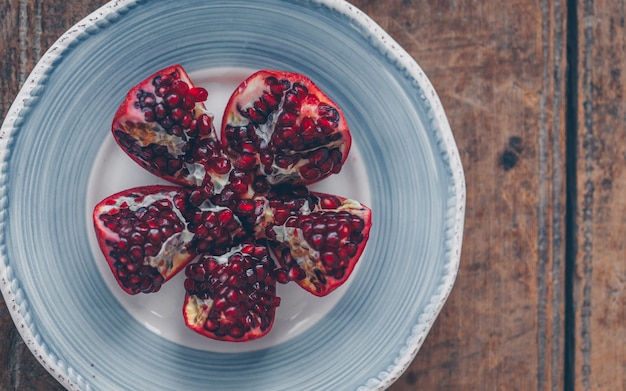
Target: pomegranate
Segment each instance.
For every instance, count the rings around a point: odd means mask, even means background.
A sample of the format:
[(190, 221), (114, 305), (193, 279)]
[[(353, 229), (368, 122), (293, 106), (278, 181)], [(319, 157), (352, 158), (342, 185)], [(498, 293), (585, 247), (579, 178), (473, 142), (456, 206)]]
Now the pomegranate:
[(317, 296), (325, 296), (341, 285), (348, 279), (363, 251), (368, 238), (371, 225), (371, 210), (365, 206), (356, 201), (333, 195), (311, 192), (304, 187), (276, 189), (263, 203), (257, 203), (255, 236), (259, 239), (267, 239), (270, 247), (282, 268), (279, 272), (282, 276), (278, 280), (294, 280), (305, 289)]
[(340, 170), (350, 149), (351, 137), (343, 114), (337, 105), (310, 80), (301, 74), (277, 71), (263, 70), (255, 73), (239, 85), (231, 97), (225, 110), (221, 133), (221, 138), (227, 152), (237, 168), (247, 171), (255, 169), (272, 184), (284, 183), (309, 184), (319, 181)]
[(193, 260), (197, 253), (223, 253), (246, 235), (238, 218), (227, 208), (211, 204), (209, 200), (193, 200), (190, 191), (179, 187), (154, 185), (126, 190), (108, 197), (99, 203), (94, 210), (93, 217), (98, 243), (117, 281), (124, 291), (131, 294), (156, 292), (168, 280)]
[(220, 191), (231, 170), (231, 164), (228, 158), (224, 155), (213, 125), (213, 117), (206, 112), (203, 102), (208, 98), (208, 92), (203, 88), (194, 86), (184, 69), (177, 64), (155, 73), (131, 89), (115, 114), (112, 126), (112, 133), (120, 147), (135, 161), (152, 173), (177, 184), (192, 187), (210, 186), (211, 193)]
[(186, 278), (184, 285), (186, 292), (183, 309), (183, 316), (188, 327), (201, 334), (217, 340), (241, 342), (261, 337), (269, 332), (273, 324), (276, 307), (280, 304), (280, 298), (276, 296), (276, 280), (273, 275), (275, 267), (265, 246), (249, 243), (245, 243), (220, 256), (204, 255), (196, 262), (188, 265), (185, 270)]
[(103, 199), (94, 209), (93, 218), (99, 245), (119, 285), (129, 294), (155, 292), (176, 273), (185, 269), (183, 316), (188, 327), (205, 336), (223, 341), (245, 341), (261, 337), (271, 329), (280, 298), (276, 296), (276, 283), (295, 282), (316, 296), (324, 296), (335, 290), (348, 279), (364, 249), (371, 228), (371, 210), (358, 202), (334, 195), (311, 192), (306, 186), (340, 171), (347, 157), (352, 139), (340, 108), (305, 76), (294, 73), (275, 71), (258, 71), (240, 84), (228, 101), (219, 140), (214, 128), (212, 116), (206, 112), (203, 102), (208, 98), (207, 90), (195, 86), (181, 66), (175, 65), (155, 73), (131, 89), (115, 114), (112, 133), (120, 147), (135, 161), (150, 172), (179, 186), (147, 186), (126, 190)]

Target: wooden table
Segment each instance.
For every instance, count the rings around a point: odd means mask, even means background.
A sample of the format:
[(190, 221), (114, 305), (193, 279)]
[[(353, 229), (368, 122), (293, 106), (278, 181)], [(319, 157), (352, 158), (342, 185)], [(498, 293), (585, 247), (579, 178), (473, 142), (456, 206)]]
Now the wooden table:
[[(626, 122), (626, 72), (621, 71), (626, 59), (626, 5), (618, 0), (577, 1), (357, 0), (353, 3), (368, 13), (419, 61), (438, 91), (456, 138), (465, 169), (468, 190), (465, 237), (460, 270), (454, 290), (415, 361), (391, 390), (626, 390), (626, 199), (621, 191), (626, 191)], [(0, 7), (0, 112), (3, 119), (20, 86), (40, 56), (64, 31), (106, 1), (100, 0), (2, 0)], [(0, 390), (52, 390), (61, 388), (33, 357), (19, 337), (3, 301), (0, 308)]]

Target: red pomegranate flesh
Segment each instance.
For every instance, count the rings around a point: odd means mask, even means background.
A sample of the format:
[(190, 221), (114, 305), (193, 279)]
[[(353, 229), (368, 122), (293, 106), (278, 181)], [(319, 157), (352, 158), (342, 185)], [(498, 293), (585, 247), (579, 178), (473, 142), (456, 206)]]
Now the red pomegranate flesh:
[(231, 96), (225, 111), (221, 134), (222, 141), (236, 168), (244, 170), (255, 169), (271, 183), (311, 184), (339, 172), (347, 157), (351, 143), (351, 137), (344, 116), (339, 107), (308, 78), (296, 73), (264, 70), (257, 72), (241, 83)]
[(128, 92), (124, 101), (115, 114), (112, 126), (112, 133), (120, 147), (135, 161), (152, 173), (177, 184), (192, 187), (215, 187), (210, 192), (220, 192), (231, 168), (231, 163), (224, 154), (218, 140), (213, 124), (213, 117), (206, 112), (203, 102), (209, 97), (206, 89), (194, 85), (183, 68), (177, 64), (157, 72), (135, 86)]
[(223, 253), (246, 235), (238, 218), (228, 208), (214, 205), (205, 199), (199, 204), (193, 202), (189, 190), (177, 187), (156, 185), (130, 189), (107, 197), (95, 207), (93, 215), (96, 235), (100, 247), (116, 279), (123, 290), (130, 294), (157, 292), (163, 284), (193, 260), (196, 254), (208, 252), (218, 254)]
[(280, 298), (276, 296), (276, 281), (273, 274), (275, 267), (266, 247), (250, 243), (245, 243), (220, 256), (204, 255), (196, 262), (188, 265), (185, 272), (187, 277), (184, 284), (186, 292), (183, 309), (183, 316), (188, 327), (201, 334), (217, 340), (241, 342), (259, 338), (268, 333), (273, 325), (276, 307), (280, 305)]
[(257, 204), (256, 237), (266, 239), (275, 256), (282, 268), (279, 272), (281, 281), (294, 280), (305, 289), (317, 296), (325, 296), (343, 284), (351, 274), (365, 247), (371, 226), (371, 210), (357, 201), (327, 194), (310, 192), (304, 187), (282, 189), (269, 195), (261, 207)]

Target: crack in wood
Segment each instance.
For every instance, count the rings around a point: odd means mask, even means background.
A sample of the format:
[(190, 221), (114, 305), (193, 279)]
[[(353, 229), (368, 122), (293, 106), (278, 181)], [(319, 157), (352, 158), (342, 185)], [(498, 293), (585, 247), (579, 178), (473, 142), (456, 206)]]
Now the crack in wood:
[(553, 100), (552, 111), (553, 115), (552, 132), (552, 165), (554, 174), (552, 178), (552, 234), (552, 304), (551, 369), (551, 390), (556, 391), (560, 385), (560, 375), (563, 349), (561, 312), (564, 294), (561, 281), (563, 267), (564, 247), (565, 238), (563, 236), (563, 191), (565, 187), (561, 168), (565, 167), (561, 147), (563, 143), (561, 131), (562, 124), (560, 115), (556, 114), (561, 112), (565, 106), (563, 96), (563, 76), (564, 72), (562, 68), (564, 39), (563, 27), (564, 23), (563, 5), (560, 0), (555, 0), (554, 5), (554, 19), (553, 40), (554, 44), (553, 61)]
[(18, 80), (20, 89), (26, 79), (28, 71), (28, 47), (29, 49), (28, 40), (28, 0), (19, 0), (18, 5), (18, 36), (19, 58)]
[(42, 55), (42, 36), (43, 32), (42, 25), (42, 0), (37, 0), (35, 3), (33, 21), (33, 33), (34, 37), (32, 45), (32, 57), (35, 59), (39, 59)]
[[(542, 70), (542, 92), (540, 102), (538, 146), (539, 150), (538, 209), (538, 266), (537, 274), (538, 294), (537, 313), (538, 321), (537, 340), (538, 344), (537, 359), (537, 389), (542, 390), (547, 386), (553, 391), (559, 388), (562, 357), (561, 303), (564, 293), (561, 287), (562, 254), (564, 239), (562, 231), (563, 210), (562, 193), (564, 186), (561, 170), (564, 166), (561, 148), (562, 143), (561, 118), (557, 114), (564, 108), (562, 68), (564, 40), (563, 24), (564, 20), (563, 5), (559, 0), (554, 2), (545, 0), (541, 2), (542, 28), (542, 55), (544, 59)], [(547, 93), (551, 99), (551, 106), (548, 99)]]
[(591, 334), (592, 299), (593, 250), (594, 230), (593, 232), (594, 185), (593, 180), (595, 147), (593, 114), (593, 87), (592, 82), (593, 70), (593, 54), (594, 36), (593, 32), (594, 0), (585, 0), (582, 8), (584, 27), (583, 31), (584, 39), (582, 50), (582, 57), (583, 70), (582, 79), (584, 131), (582, 144), (584, 171), (586, 178), (583, 188), (583, 198), (581, 219), (582, 219), (582, 254), (580, 267), (582, 271), (582, 301), (579, 308), (580, 324), (580, 330), (577, 334), (580, 338), (580, 350), (582, 357), (580, 372), (582, 385), (585, 391), (591, 390), (591, 351), (592, 347)]
[(547, 0), (542, 0), (541, 5), (542, 27), (542, 55), (544, 59), (542, 69), (542, 93), (539, 99), (539, 129), (537, 138), (539, 167), (538, 183), (537, 244), (537, 284), (538, 288), (537, 307), (537, 383), (538, 391), (543, 391), (543, 385), (545, 381), (546, 355), (545, 348), (548, 340), (547, 331), (547, 282), (546, 271), (549, 260), (548, 256), (549, 240), (547, 216), (549, 206), (548, 197), (549, 156), (547, 147), (549, 134), (548, 123), (547, 95), (550, 90), (549, 63), (550, 41), (550, 17), (549, 13), (550, 7)]

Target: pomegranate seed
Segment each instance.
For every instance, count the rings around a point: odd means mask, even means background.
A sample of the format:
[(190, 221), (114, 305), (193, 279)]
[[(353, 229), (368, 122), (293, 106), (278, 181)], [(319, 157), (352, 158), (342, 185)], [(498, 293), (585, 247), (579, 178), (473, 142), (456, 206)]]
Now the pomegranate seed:
[(284, 97), (284, 101), (283, 105), (284, 109), (293, 114), (298, 114), (300, 110), (301, 101), (296, 91), (292, 90), (286, 92)]
[(273, 111), (277, 109), (278, 109), (280, 101), (276, 97), (276, 96), (270, 93), (266, 93), (262, 95), (261, 99), (264, 103), (268, 110)]
[(206, 114), (202, 114), (196, 124), (197, 129), (200, 135), (207, 135), (211, 133), (212, 127), (212, 122), (211, 118), (207, 115)]
[(245, 200), (240, 200), (237, 205), (237, 212), (238, 212), (244, 216), (246, 216), (251, 215), (254, 211), (255, 205), (253, 201), (252, 200), (244, 199)]
[(154, 111), (154, 115), (157, 120), (161, 120), (162, 119), (167, 115), (167, 111), (164, 105), (163, 104), (159, 104), (155, 107)]
[[(294, 113), (283, 112), (278, 118), (277, 122), (277, 126), (282, 127), (287, 127), (295, 125), (297, 120), (297, 115), (293, 114)], [(288, 138), (291, 139), (292, 137)], [(285, 137), (282, 138), (285, 139)]]
[(337, 232), (339, 236), (342, 240), (347, 238), (350, 236), (351, 232), (350, 227), (344, 223), (345, 224), (340, 224), (339, 228), (338, 228)]
[(332, 170), (334, 166), (332, 162), (333, 161), (328, 160), (318, 166), (318, 168), (322, 174), (326, 175), (330, 173), (331, 173)]
[(190, 110), (194, 108), (196, 104), (195, 98), (194, 97), (189, 95), (186, 95), (181, 98), (180, 107), (185, 110)]
[(261, 98), (260, 100), (258, 100), (254, 103), (254, 107), (255, 111), (259, 112), (262, 116), (267, 117), (267, 115), (270, 110), (269, 108)]
[(297, 281), (302, 279), (306, 277), (306, 275), (304, 271), (300, 268), (298, 266), (294, 266), (288, 271), (289, 280), (293, 281)]
[(154, 78), (153, 83), (156, 86), (169, 86), (172, 84), (173, 80), (173, 76), (170, 74), (164, 74)]
[(272, 76), (265, 79), (266, 84), (270, 86), (270, 90), (272, 94), (277, 95), (282, 95), (282, 93), (286, 90), (290, 88), (291, 84), (289, 80), (283, 79), (279, 80)]
[(235, 326), (231, 328), (229, 333), (230, 335), (231, 336), (236, 339), (239, 339), (243, 337), (245, 332), (244, 331), (241, 327), (240, 327)]
[(317, 167), (309, 165), (304, 165), (300, 171), (301, 176), (306, 180), (315, 180), (320, 178), (322, 173), (322, 171)]
[(204, 326), (205, 329), (211, 332), (214, 332), (218, 330), (220, 326), (219, 322), (217, 320), (211, 319), (207, 319)]
[(172, 84), (170, 90), (174, 93), (178, 94), (181, 96), (186, 96), (189, 91), (189, 87), (187, 83), (181, 80), (175, 80)]
[(155, 92), (156, 96), (161, 97), (162, 97), (167, 93), (168, 89), (166, 86), (160, 86)]
[(171, 94), (166, 95), (164, 101), (168, 107), (172, 108), (176, 108), (179, 104), (181, 100), (180, 96), (178, 94), (174, 93), (169, 93)]
[(229, 173), (231, 169), (231, 164), (229, 159), (220, 157), (222, 158), (215, 159), (212, 166), (214, 170), (217, 174), (223, 175)]
[(234, 217), (234, 215), (231, 210), (227, 209), (226, 209), (219, 212), (219, 222), (222, 224), (226, 224), (232, 221)]
[(252, 107), (246, 110), (244, 115), (253, 122), (257, 124), (264, 124), (267, 120), (267, 115), (266, 115), (262, 112)]
[(216, 299), (215, 298), (213, 305), (216, 310), (221, 311), (225, 309), (228, 304), (228, 302), (225, 297), (220, 297)]
[(326, 148), (320, 148), (313, 152), (308, 156), (309, 161), (317, 165), (326, 161), (327, 161), (330, 155), (328, 149)]
[(341, 243), (339, 236), (336, 232), (329, 232), (326, 237), (325, 241), (328, 246), (331, 247), (338, 247)]
[(332, 267), (336, 265), (337, 261), (337, 257), (335, 253), (333, 252), (325, 252), (321, 257), (322, 262), (327, 266)]
[(313, 248), (317, 250), (321, 250), (322, 249), (324, 244), (325, 244), (324, 236), (321, 234), (317, 233), (310, 236), (310, 243)]
[(247, 192), (248, 190), (248, 186), (245, 182), (240, 179), (236, 179), (230, 183), (231, 188), (238, 194), (243, 194)]
[(287, 271), (283, 269), (278, 269), (275, 274), (276, 281), (279, 283), (284, 284), (285, 284), (291, 280)]
[(189, 93), (195, 97), (196, 102), (201, 102), (205, 101), (208, 97), (208, 91), (205, 89), (201, 87), (194, 87), (189, 90)]
[(243, 154), (235, 161), (234, 165), (237, 169), (245, 171), (251, 170), (255, 167), (257, 163), (256, 158), (254, 155), (247, 154)]
[(293, 156), (277, 156), (275, 162), (278, 167), (285, 169), (287, 169), (294, 165), (297, 160), (298, 158), (299, 160), (299, 155), (295, 155)]
[(308, 96), (308, 90), (303, 84), (299, 83), (294, 83), (293, 88), (293, 89), (296, 93), (297, 97), (301, 100), (307, 98)]
[(321, 198), (320, 199), (320, 206), (324, 209), (336, 209), (340, 207), (341, 205), (341, 201), (336, 197), (328, 195), (325, 196)]

